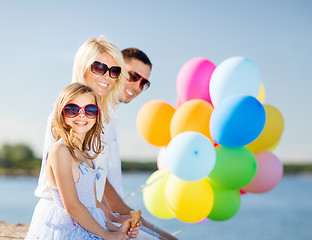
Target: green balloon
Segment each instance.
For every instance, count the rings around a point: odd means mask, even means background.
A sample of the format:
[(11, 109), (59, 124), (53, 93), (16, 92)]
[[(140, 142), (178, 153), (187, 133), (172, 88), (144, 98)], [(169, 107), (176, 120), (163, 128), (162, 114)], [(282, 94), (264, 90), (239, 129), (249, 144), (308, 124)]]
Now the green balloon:
[(209, 219), (217, 221), (222, 221), (227, 220), (233, 217), (238, 211), (240, 207), (240, 195), (239, 190), (233, 190), (218, 188), (212, 185), (211, 185), (213, 190), (214, 196), (214, 202), (212, 210), (208, 216)]
[(216, 187), (228, 189), (238, 189), (242, 188), (248, 184), (254, 177), (256, 173), (257, 165), (256, 159), (254, 155), (251, 151), (244, 147), (235, 148), (231, 148), (220, 146), (216, 148), (216, 160), (214, 168), (208, 176), (209, 181), (211, 181)]

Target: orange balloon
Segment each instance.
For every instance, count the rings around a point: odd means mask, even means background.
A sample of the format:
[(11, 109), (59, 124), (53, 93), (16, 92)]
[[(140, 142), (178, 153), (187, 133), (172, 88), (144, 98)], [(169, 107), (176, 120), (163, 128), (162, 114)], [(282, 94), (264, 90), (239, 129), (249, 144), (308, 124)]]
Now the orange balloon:
[(171, 139), (170, 132), (170, 123), (173, 115), (175, 111), (175, 108), (166, 102), (159, 100), (153, 100), (143, 105), (139, 111), (137, 117), (137, 127), (140, 134), (147, 142), (158, 147), (167, 146)]
[(182, 104), (178, 109), (177, 109), (172, 118), (170, 129), (171, 135), (172, 138), (179, 134), (183, 132), (190, 131), (194, 131), (202, 134), (209, 138), (212, 142), (213, 141), (211, 136), (209, 127), (210, 119), (213, 109), (212, 105), (208, 102), (204, 100), (198, 99), (192, 99)]

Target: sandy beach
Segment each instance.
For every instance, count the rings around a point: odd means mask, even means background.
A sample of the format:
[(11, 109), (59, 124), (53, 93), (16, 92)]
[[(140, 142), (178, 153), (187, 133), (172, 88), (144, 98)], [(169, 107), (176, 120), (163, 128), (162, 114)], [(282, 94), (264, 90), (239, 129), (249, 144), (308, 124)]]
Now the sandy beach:
[(5, 240), (20, 239), (24, 239), (28, 230), (29, 226), (29, 225), (7, 223), (0, 221), (0, 240)]

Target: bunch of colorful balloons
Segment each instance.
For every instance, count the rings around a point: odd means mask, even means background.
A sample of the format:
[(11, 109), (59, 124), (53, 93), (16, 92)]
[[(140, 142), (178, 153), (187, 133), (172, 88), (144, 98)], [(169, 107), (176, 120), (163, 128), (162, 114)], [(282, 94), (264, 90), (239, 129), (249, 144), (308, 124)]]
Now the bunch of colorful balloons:
[(204, 58), (194, 58), (184, 64), (179, 72), (176, 83), (178, 96), (175, 107), (164, 101), (158, 100), (151, 101), (142, 106), (137, 116), (137, 127), (140, 134), (147, 142), (160, 148), (157, 161), (158, 169), (148, 179), (143, 194), (143, 199), (145, 206), (152, 215), (164, 219), (176, 218), (184, 222), (193, 223), (204, 221), (208, 219), (221, 221), (229, 219), (237, 213), (240, 207), (241, 194), (247, 193), (262, 193), (270, 191), (277, 185), (283, 174), (283, 166), (280, 161), (272, 152), (279, 142), (284, 128), (284, 120), (278, 109), (271, 105), (264, 104), (265, 91), (257, 66), (250, 60), (243, 57), (231, 57), (217, 66), (209, 60)]

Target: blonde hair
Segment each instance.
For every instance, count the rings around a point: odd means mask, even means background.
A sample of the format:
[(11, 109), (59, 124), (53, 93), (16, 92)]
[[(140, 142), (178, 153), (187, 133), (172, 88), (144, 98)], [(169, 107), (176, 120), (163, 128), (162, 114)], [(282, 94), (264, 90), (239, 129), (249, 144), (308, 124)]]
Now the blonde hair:
[(86, 71), (91, 65), (95, 60), (98, 55), (103, 53), (107, 53), (113, 58), (115, 62), (121, 69), (121, 75), (117, 78), (113, 87), (104, 97), (100, 97), (100, 107), (102, 111), (105, 121), (107, 122), (109, 121), (108, 110), (108, 103), (114, 108), (119, 102), (119, 96), (124, 86), (124, 82), (128, 75), (122, 55), (118, 48), (113, 44), (102, 36), (97, 37), (99, 38), (92, 38), (87, 40), (78, 50), (75, 56), (73, 68), (72, 83), (79, 83), (86, 84), (84, 76)]
[[(57, 135), (56, 140), (62, 139), (69, 150), (73, 158), (77, 161), (79, 161), (77, 157), (74, 152), (74, 149), (78, 148), (76, 144), (75, 145), (76, 136), (71, 127), (65, 123), (65, 117), (62, 111), (65, 105), (69, 103), (79, 96), (85, 94), (91, 95), (94, 99), (97, 106), (99, 102), (98, 97), (93, 90), (89, 87), (83, 84), (79, 83), (73, 83), (65, 88), (60, 94), (56, 102), (55, 107), (55, 113), (54, 118)], [(89, 159), (93, 159), (97, 157), (99, 153), (101, 153), (103, 149), (101, 138), (101, 134), (103, 131), (102, 116), (99, 114), (94, 125), (86, 134), (84, 140), (82, 144), (82, 151), (86, 152), (92, 150), (95, 154), (92, 156), (85, 156)]]

